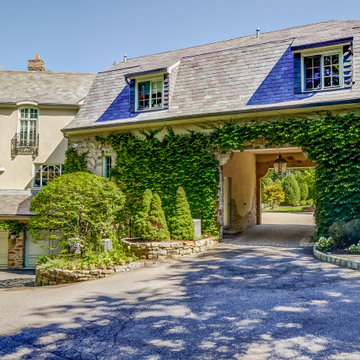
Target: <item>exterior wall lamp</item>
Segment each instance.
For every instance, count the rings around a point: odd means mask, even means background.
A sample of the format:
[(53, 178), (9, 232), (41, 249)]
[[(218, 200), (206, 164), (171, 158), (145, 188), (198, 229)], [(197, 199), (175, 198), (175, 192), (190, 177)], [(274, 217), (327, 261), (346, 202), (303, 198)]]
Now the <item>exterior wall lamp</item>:
[(274, 166), (274, 170), (277, 175), (281, 175), (285, 173), (287, 167), (287, 163), (283, 157), (279, 154), (278, 158), (275, 160), (273, 166)]
[(5, 171), (6, 170), (5, 167), (0, 167), (0, 175), (2, 175)]

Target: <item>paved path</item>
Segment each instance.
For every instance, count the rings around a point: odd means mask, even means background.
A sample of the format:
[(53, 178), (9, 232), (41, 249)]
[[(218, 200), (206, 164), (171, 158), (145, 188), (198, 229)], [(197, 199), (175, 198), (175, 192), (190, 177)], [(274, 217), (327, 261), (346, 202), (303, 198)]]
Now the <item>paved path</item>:
[(262, 213), (262, 225), (252, 227), (243, 233), (234, 237), (227, 239), (227, 242), (239, 245), (254, 245), (277, 246), (283, 247), (306, 246), (312, 246), (314, 242), (313, 237), (314, 229), (314, 218), (312, 213)]
[(360, 356), (359, 330), (360, 324), (359, 310), (360, 306), (360, 273), (315, 260), (312, 256), (310, 248), (289, 248), (219, 244), (216, 248), (204, 255), (166, 262), (132, 272), (117, 274), (112, 277), (79, 284), (37, 288), (5, 289), (0, 290), (0, 358), (5, 359), (154, 359), (245, 359), (249, 360), (282, 359), (319, 359), (358, 360)]

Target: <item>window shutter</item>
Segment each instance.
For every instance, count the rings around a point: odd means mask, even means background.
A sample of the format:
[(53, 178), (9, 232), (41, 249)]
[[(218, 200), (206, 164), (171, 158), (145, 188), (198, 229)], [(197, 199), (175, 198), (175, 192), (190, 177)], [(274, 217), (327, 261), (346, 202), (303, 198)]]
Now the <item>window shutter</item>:
[(301, 82), (302, 82), (301, 75), (301, 54), (299, 53), (295, 53), (294, 56), (294, 90), (295, 94), (297, 94), (301, 93), (301, 87), (302, 89)]
[(169, 76), (170, 75), (166, 74), (164, 76), (164, 85), (163, 102), (163, 109), (168, 109), (169, 105)]
[(351, 88), (352, 86), (352, 45), (348, 44), (350, 45), (344, 45), (343, 48), (343, 66), (344, 84), (344, 88)]
[(135, 111), (135, 99), (136, 93), (135, 95), (136, 90), (135, 85), (135, 79), (134, 81), (133, 79), (128, 82), (130, 89), (130, 113), (134, 113)]

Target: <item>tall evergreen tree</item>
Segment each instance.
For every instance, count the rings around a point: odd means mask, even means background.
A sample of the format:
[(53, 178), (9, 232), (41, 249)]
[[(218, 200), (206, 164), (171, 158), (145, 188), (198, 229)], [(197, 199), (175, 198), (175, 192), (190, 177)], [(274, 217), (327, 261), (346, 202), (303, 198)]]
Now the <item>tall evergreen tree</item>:
[(285, 194), (285, 204), (287, 205), (294, 206), (299, 205), (300, 201), (300, 189), (296, 179), (294, 175), (292, 174), (288, 174), (290, 175), (286, 176), (283, 182), (283, 187)]
[(175, 208), (169, 222), (170, 225), (171, 237), (176, 240), (194, 240), (195, 238), (194, 227), (190, 207), (184, 189), (181, 187), (179, 187), (176, 194)]
[(155, 193), (152, 197), (150, 205), (150, 209), (146, 221), (145, 229), (142, 235), (142, 239), (153, 241), (166, 241), (170, 240), (170, 235), (167, 224), (165, 215), (159, 195)]
[(143, 237), (146, 227), (146, 221), (148, 217), (149, 214), (151, 201), (153, 197), (153, 195), (150, 189), (146, 189), (143, 195), (142, 201), (136, 214), (134, 218), (134, 230), (135, 236), (139, 237)]

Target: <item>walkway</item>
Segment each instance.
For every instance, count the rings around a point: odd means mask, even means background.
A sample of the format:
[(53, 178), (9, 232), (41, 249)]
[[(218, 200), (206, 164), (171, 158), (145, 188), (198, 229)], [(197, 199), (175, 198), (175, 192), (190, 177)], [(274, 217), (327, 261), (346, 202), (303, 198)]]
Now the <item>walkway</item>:
[(314, 220), (313, 213), (263, 213), (262, 218), (262, 225), (257, 225), (248, 229), (243, 233), (235, 237), (225, 239), (225, 242), (240, 245), (257, 245), (288, 247), (301, 246), (313, 246)]

